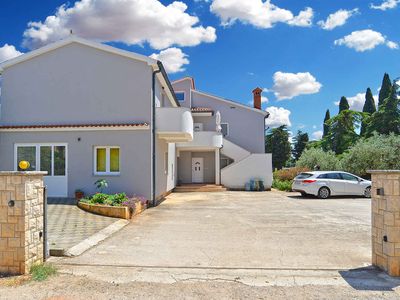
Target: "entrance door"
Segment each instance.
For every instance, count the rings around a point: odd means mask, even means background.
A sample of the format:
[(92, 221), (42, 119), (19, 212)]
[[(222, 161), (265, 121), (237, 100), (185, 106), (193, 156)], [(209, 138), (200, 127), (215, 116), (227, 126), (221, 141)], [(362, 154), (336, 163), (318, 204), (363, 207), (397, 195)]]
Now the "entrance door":
[(22, 171), (18, 166), (19, 162), (24, 160), (29, 162), (30, 166), (26, 171), (46, 171), (48, 175), (43, 178), (48, 189), (47, 192), (49, 197), (67, 197), (68, 193), (67, 174), (67, 144), (17, 144), (15, 151), (15, 170)]
[(202, 158), (192, 158), (192, 182), (195, 183), (202, 183), (204, 180), (204, 159)]

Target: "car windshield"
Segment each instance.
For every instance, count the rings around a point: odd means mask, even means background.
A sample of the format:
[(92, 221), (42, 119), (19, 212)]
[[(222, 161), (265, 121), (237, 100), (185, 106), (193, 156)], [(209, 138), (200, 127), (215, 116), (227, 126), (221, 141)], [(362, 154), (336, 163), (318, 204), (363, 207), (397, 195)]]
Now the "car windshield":
[(297, 175), (295, 179), (305, 179), (310, 177), (314, 175), (311, 173), (299, 173), (301, 174)]

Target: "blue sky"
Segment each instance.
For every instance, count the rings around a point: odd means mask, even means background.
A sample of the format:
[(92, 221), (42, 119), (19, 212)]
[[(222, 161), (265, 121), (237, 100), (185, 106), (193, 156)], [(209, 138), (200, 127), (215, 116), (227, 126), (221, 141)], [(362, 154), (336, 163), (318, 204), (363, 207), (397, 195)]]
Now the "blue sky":
[[(334, 1), (314, 0), (272, 0), (268, 3), (264, 0), (188, 0), (180, 2), (151, 0), (143, 1), (131, 0), (129, 5), (119, 0), (87, 0), (75, 1), (43, 0), (39, 1), (5, 0), (0, 5), (0, 59), (24, 52), (63, 37), (69, 29), (84, 37), (104, 42), (128, 50), (165, 59), (172, 80), (185, 76), (194, 76), (198, 89), (248, 104), (252, 100), (251, 90), (257, 86), (267, 89), (263, 94), (269, 101), (263, 105), (274, 114), (274, 125), (285, 123), (290, 112), (291, 131), (303, 130), (318, 137), (325, 111), (328, 107), (334, 115), (338, 110), (334, 103), (343, 95), (350, 98), (355, 108), (359, 108), (362, 103), (362, 94), (369, 86), (376, 94), (384, 72), (388, 72), (393, 79), (400, 76), (400, 25), (400, 0), (338, 0)], [(65, 9), (60, 12), (57, 7), (67, 3)], [(28, 25), (30, 21), (41, 22), (40, 25)], [(46, 17), (55, 15), (55, 19), (46, 21)], [(322, 24), (330, 16), (330, 22)]]

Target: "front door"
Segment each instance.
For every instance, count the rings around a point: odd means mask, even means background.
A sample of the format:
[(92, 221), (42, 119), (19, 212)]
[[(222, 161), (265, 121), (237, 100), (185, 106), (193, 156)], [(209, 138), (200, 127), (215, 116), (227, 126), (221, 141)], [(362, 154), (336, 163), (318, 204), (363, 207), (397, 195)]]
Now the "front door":
[(45, 185), (47, 186), (47, 193), (49, 197), (67, 197), (68, 193), (67, 176), (67, 144), (17, 144), (14, 164), (15, 164), (15, 170), (22, 171), (18, 166), (19, 162), (24, 160), (29, 162), (30, 166), (26, 171), (46, 171), (48, 176), (44, 176)]
[(204, 180), (204, 159), (202, 158), (192, 158), (192, 182), (195, 183), (202, 183)]

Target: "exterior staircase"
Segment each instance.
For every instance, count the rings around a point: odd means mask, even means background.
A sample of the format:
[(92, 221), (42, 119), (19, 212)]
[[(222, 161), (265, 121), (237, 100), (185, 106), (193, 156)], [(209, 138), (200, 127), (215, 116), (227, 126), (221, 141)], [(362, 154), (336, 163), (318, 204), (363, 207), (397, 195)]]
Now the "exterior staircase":
[(178, 193), (197, 192), (224, 192), (228, 189), (221, 185), (209, 184), (183, 184), (178, 186), (173, 190), (173, 192)]

